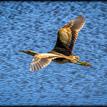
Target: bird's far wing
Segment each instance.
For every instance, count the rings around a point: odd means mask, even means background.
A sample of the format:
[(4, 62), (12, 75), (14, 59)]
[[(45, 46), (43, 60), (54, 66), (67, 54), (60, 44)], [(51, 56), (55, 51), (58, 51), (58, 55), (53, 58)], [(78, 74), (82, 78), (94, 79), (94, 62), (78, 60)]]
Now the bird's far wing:
[[(71, 53), (70, 50), (68, 49), (68, 47), (70, 43), (68, 44), (68, 41), (70, 42), (70, 40), (68, 34), (69, 32), (67, 33), (67, 29), (66, 28), (61, 28), (58, 30), (57, 39), (56, 43), (52, 51), (55, 51), (64, 54), (64, 55), (70, 55)], [(69, 29), (70, 30), (70, 29)], [(70, 31), (71, 32), (71, 31)]]
[(30, 71), (36, 71), (43, 68), (47, 66), (51, 63), (52, 59), (46, 58), (36, 58), (34, 57), (30, 65)]
[(85, 23), (85, 18), (83, 16), (79, 16), (75, 18), (74, 21), (72, 28), (74, 30), (79, 32), (81, 30)]
[[(68, 37), (69, 30), (67, 34), (67, 30), (66, 30), (66, 27), (73, 26), (74, 21), (72, 20), (66, 24), (63, 27), (59, 29), (57, 34), (57, 40), (56, 43), (52, 51), (55, 51), (64, 54), (64, 55), (70, 55), (71, 53), (70, 50), (68, 50), (68, 46), (67, 45), (68, 45), (68, 43), (67, 43), (68, 41), (67, 41), (69, 38)], [(71, 44), (69, 43), (69, 44)], [(69, 29), (70, 30), (70, 29)], [(70, 41), (69, 41), (70, 42)], [(51, 52), (51, 51), (50, 52)]]
[(85, 23), (85, 18), (82, 16), (78, 16), (74, 21), (74, 23), (72, 27), (71, 28), (72, 32), (72, 36), (69, 48), (70, 48), (71, 52), (72, 51), (76, 40), (78, 36), (79, 31), (81, 30)]
[(73, 19), (70, 21), (68, 23), (58, 30), (58, 32), (56, 44), (53, 50), (57, 52), (61, 53), (65, 55), (70, 55), (72, 50), (73, 50), (74, 44), (77, 38), (78, 34), (78, 33), (81, 29), (83, 26), (85, 22), (85, 20), (83, 16), (79, 16), (75, 19)]

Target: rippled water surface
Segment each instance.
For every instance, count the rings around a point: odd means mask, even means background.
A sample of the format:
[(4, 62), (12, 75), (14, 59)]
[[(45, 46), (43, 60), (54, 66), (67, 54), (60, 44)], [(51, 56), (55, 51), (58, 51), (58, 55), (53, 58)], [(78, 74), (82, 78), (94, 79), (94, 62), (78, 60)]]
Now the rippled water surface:
[[(89, 104), (96, 105), (107, 105), (107, 2), (60, 2), (51, 2), (47, 1), (43, 2), (6, 2), (1, 1), (0, 4), (0, 64), (1, 62), (0, 69), (0, 105), (91, 105)], [(93, 66), (92, 68), (88, 68), (81, 66), (73, 64), (68, 64), (70, 63), (60, 65), (53, 62), (46, 68), (42, 69), (38, 72), (29, 72), (29, 65), (32, 59), (32, 57), (28, 55), (24, 54), (18, 52), (18, 50), (23, 49), (23, 50), (32, 49), (38, 52), (45, 52), (49, 51), (53, 48), (57, 38), (57, 30), (70, 20), (74, 18), (79, 15), (83, 15), (85, 17), (86, 21), (84, 28), (80, 31), (79, 36), (75, 45), (74, 53), (80, 56), (81, 60), (85, 60), (91, 62)]]

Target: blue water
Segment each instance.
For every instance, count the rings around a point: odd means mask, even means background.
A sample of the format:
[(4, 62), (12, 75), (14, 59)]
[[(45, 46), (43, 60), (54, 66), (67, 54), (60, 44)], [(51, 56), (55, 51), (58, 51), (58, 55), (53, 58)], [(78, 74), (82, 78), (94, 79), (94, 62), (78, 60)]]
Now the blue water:
[[(6, 2), (1, 1), (0, 4), (0, 64), (0, 105), (106, 105), (107, 103), (107, 2), (68, 2), (62, 1), (51, 2), (47, 1), (43, 2), (33, 2), (35, 1), (29, 2)], [(84, 28), (80, 32), (77, 41), (75, 45), (74, 53), (80, 56), (81, 60), (87, 61), (91, 62), (93, 66), (90, 68), (85, 67), (74, 64), (67, 63), (62, 65), (57, 63), (53, 62), (46, 68), (42, 69), (38, 72), (29, 72), (29, 65), (32, 59), (32, 57), (28, 55), (24, 54), (18, 52), (18, 50), (24, 50), (31, 49), (41, 53), (49, 51), (54, 47), (57, 37), (57, 30), (70, 20), (78, 16), (78, 15), (82, 15), (85, 17), (86, 21)]]

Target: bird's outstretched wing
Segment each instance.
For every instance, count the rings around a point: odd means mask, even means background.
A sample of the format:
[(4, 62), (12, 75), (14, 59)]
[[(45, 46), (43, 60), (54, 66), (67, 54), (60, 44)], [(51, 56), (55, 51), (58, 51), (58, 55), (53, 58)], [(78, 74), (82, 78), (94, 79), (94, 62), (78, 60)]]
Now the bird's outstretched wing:
[(74, 23), (72, 27), (71, 26), (72, 35), (69, 47), (71, 51), (72, 51), (75, 43), (78, 36), (79, 31), (82, 29), (85, 23), (85, 18), (82, 16), (78, 16), (74, 21)]
[(61, 28), (58, 30), (58, 34), (56, 44), (53, 50), (57, 52), (59, 52), (65, 55), (70, 55), (73, 49), (75, 41), (76, 41), (77, 37), (79, 32), (83, 26), (85, 22), (85, 20), (83, 16), (78, 16), (78, 17), (72, 20), (65, 25)]
[(43, 68), (47, 66), (51, 63), (52, 59), (44, 58), (39, 59), (38, 57), (38, 59), (34, 58), (32, 61), (32, 63), (30, 65), (30, 71), (36, 71)]
[(46, 53), (48, 54), (44, 54), (40, 55), (42, 54), (35, 55), (30, 65), (30, 71), (36, 71), (45, 67), (49, 65), (53, 59), (54, 59), (61, 56), (57, 55)]

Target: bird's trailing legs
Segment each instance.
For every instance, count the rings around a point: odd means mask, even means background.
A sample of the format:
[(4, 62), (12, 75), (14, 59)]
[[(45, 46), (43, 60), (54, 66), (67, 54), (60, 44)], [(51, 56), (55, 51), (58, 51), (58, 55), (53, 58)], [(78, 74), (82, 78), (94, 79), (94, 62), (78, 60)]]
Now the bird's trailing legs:
[(84, 61), (80, 61), (80, 57), (72, 54), (69, 56), (67, 57), (69, 58), (71, 63), (77, 64), (83, 66), (90, 66), (92, 65), (88, 62)]

